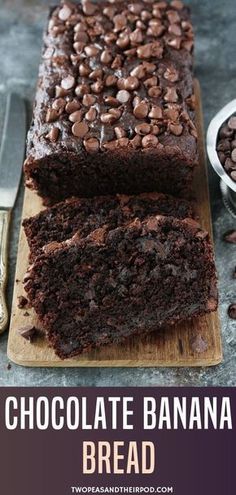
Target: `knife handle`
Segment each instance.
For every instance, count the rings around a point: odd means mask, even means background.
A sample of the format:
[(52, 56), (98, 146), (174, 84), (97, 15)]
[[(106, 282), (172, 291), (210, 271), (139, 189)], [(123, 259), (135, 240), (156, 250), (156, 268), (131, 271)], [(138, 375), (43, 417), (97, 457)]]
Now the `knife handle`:
[(9, 210), (0, 210), (0, 334), (3, 333), (7, 326), (8, 322), (8, 313), (6, 301), (6, 297), (5, 292), (6, 292), (7, 274), (7, 257), (8, 239), (8, 235), (10, 220), (10, 214)]

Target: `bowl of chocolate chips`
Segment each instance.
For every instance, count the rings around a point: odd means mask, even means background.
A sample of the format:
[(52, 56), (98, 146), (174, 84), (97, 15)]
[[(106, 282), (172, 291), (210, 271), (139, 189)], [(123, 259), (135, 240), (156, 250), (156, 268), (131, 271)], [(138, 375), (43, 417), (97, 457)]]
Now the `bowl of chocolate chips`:
[(229, 103), (222, 109), (217, 114), (211, 121), (207, 133), (207, 151), (210, 162), (214, 169), (221, 179), (220, 185), (224, 202), (226, 207), (235, 218), (236, 216), (236, 99)]

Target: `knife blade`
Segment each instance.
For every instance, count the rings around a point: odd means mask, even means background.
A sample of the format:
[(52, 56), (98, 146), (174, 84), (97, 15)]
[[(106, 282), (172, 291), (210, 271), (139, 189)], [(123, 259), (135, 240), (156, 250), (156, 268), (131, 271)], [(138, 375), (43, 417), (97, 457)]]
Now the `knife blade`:
[(7, 279), (7, 258), (8, 236), (11, 215), (11, 211), (14, 206), (20, 182), (25, 148), (26, 124), (26, 109), (24, 101), (20, 96), (14, 93), (10, 93), (7, 97), (6, 109), (5, 116), (0, 153), (0, 334), (6, 329), (8, 322), (8, 313), (6, 303), (5, 294)]

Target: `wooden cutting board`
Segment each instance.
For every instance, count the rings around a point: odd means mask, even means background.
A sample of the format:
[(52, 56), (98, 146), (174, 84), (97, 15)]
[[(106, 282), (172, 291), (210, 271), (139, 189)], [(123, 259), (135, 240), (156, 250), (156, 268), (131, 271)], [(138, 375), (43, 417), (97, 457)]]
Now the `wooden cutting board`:
[[(132, 338), (127, 341), (126, 345), (106, 347), (92, 351), (79, 357), (63, 361), (59, 359), (48, 345), (44, 337), (39, 338), (32, 344), (22, 338), (19, 334), (18, 329), (29, 324), (40, 328), (35, 313), (32, 309), (18, 309), (18, 297), (24, 294), (22, 282), (28, 263), (28, 248), (23, 229), (21, 229), (20, 234), (11, 319), (8, 346), (8, 358), (18, 364), (26, 366), (69, 367), (102, 367), (109, 366), (113, 367), (160, 366), (210, 366), (221, 362), (222, 354), (219, 317), (217, 312), (203, 317), (167, 328), (142, 339)], [(199, 83), (195, 81), (195, 88), (198, 104), (197, 120), (200, 139), (199, 140), (200, 164), (194, 178), (194, 193), (197, 199), (196, 204), (197, 212), (202, 227), (212, 234), (211, 217), (210, 213), (203, 124)], [(22, 217), (28, 217), (37, 213), (43, 208), (41, 199), (33, 192), (26, 189)]]

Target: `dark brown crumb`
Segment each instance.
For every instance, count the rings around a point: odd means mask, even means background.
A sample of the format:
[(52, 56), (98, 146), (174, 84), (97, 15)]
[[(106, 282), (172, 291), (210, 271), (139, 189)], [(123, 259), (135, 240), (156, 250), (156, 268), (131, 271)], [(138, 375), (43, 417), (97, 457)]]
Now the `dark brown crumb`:
[(230, 318), (235, 319), (236, 319), (236, 303), (232, 303), (229, 307), (228, 310), (228, 314)]
[(26, 307), (25, 306), (29, 303), (28, 302), (27, 298), (23, 296), (19, 296), (18, 299), (18, 308), (22, 309)]
[(21, 336), (30, 342), (33, 342), (38, 335), (39, 334), (39, 330), (34, 326), (30, 325), (26, 325), (26, 326), (19, 328), (19, 330), (18, 331)]
[(224, 239), (226, 242), (236, 244), (236, 230), (231, 230), (227, 232), (224, 235)]
[(9, 362), (7, 365), (7, 370), (11, 370), (12, 366)]
[(30, 316), (29, 315), (29, 313), (30, 312), (26, 311), (22, 314), (26, 317)]

